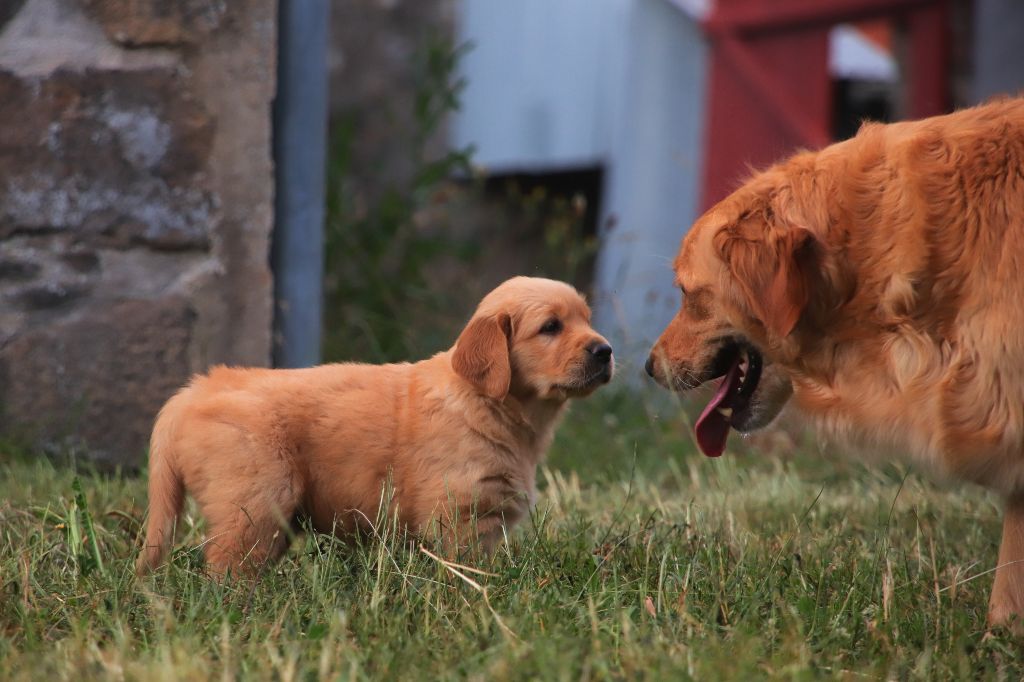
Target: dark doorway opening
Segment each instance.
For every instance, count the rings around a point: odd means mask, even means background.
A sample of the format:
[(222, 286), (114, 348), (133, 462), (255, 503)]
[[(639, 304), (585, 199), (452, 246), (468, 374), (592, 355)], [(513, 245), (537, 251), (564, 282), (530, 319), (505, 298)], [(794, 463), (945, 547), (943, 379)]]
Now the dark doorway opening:
[(484, 182), (484, 192), (489, 201), (500, 203), (511, 216), (517, 233), (516, 240), (534, 254), (536, 273), (568, 281), (583, 289), (590, 288), (598, 245), (597, 239), (605, 171), (599, 166), (549, 171), (525, 171), (490, 175)]
[(896, 85), (889, 82), (841, 78), (833, 80), (833, 102), (832, 135), (835, 140), (843, 140), (854, 136), (863, 121), (890, 122), (896, 119)]

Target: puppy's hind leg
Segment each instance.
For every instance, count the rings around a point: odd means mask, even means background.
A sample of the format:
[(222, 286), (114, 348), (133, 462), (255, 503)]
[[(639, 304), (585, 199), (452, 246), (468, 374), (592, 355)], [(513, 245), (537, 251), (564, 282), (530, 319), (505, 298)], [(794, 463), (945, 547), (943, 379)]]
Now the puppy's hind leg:
[(988, 621), (990, 627), (1010, 626), (1017, 635), (1024, 631), (1024, 494), (1017, 494), (1009, 497), (1005, 504), (1002, 538), (989, 608)]
[(231, 500), (219, 501), (203, 509), (208, 521), (208, 540), (204, 548), (207, 567), (212, 573), (223, 574), (230, 570), (237, 574), (255, 574), (267, 563), (280, 558), (288, 547), (301, 496), (299, 489), (290, 478), (285, 480), (275, 479), (276, 487), (259, 488), (254, 485), (245, 489), (251, 494), (237, 495)]

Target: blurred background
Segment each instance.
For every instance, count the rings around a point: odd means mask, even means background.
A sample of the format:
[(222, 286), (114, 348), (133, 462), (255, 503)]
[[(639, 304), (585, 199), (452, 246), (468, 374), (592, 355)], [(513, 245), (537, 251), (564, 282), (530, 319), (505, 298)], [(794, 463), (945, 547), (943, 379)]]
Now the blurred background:
[(143, 464), (153, 415), (178, 386), (212, 364), (303, 366), (321, 361), (417, 359), (449, 347), (480, 296), (513, 273), (568, 279), (590, 295), (598, 327), (612, 339), (620, 362), (620, 392), (642, 390), (641, 366), (651, 342), (679, 305), (669, 264), (690, 222), (749, 173), (798, 148), (817, 148), (854, 134), (862, 119), (886, 121), (935, 115), (1024, 87), (1024, 2), (1006, 0), (347, 0), (0, 0), (0, 438), (129, 468)]

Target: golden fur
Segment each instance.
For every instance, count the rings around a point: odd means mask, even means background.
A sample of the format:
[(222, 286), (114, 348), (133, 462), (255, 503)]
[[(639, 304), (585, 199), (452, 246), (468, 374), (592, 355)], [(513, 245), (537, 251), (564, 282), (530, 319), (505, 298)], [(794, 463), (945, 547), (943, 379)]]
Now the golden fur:
[(654, 347), (648, 369), (660, 383), (682, 390), (711, 379), (709, 366), (725, 339), (739, 340), (764, 356), (765, 370), (749, 409), (732, 424), (744, 431), (767, 424), (789, 400), (828, 432), (872, 448), (896, 447), (926, 466), (997, 490), (1008, 498), (1002, 547), (990, 607), (990, 622), (1003, 623), (1024, 611), (1024, 99), (1010, 99), (912, 123), (864, 125), (855, 138), (815, 152), (803, 152), (757, 175), (701, 217), (685, 238), (675, 264), (677, 281), (688, 293), (679, 312)]
[(607, 342), (590, 327), (590, 311), (582, 297), (569, 285), (545, 279), (520, 277), (507, 281), (485, 297), (452, 349), (415, 364), (333, 364), (306, 369), (278, 370), (217, 367), (198, 377), (165, 404), (157, 419), (151, 440), (149, 494), (150, 508), (145, 547), (137, 563), (140, 573), (158, 566), (169, 547), (186, 490), (194, 496), (208, 524), (207, 563), (214, 572), (254, 568), (286, 550), (289, 527), (306, 517), (318, 531), (348, 535), (377, 520), (386, 480), (394, 489), (388, 510), (410, 531), (421, 534), (437, 523), (446, 542), (462, 546), (477, 537), (488, 552), (502, 537), (503, 529), (524, 517), (535, 498), (535, 474), (569, 398), (584, 396), (612, 378), (613, 362)]

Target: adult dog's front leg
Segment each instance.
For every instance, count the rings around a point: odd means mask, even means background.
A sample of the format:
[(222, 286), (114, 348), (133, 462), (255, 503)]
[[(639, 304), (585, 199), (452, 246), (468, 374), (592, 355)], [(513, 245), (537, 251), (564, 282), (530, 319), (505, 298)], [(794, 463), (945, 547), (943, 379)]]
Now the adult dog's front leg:
[(990, 602), (988, 618), (989, 626), (1008, 626), (1018, 633), (1024, 631), (1024, 494), (1015, 494), (1008, 498), (1005, 505), (1002, 539)]

